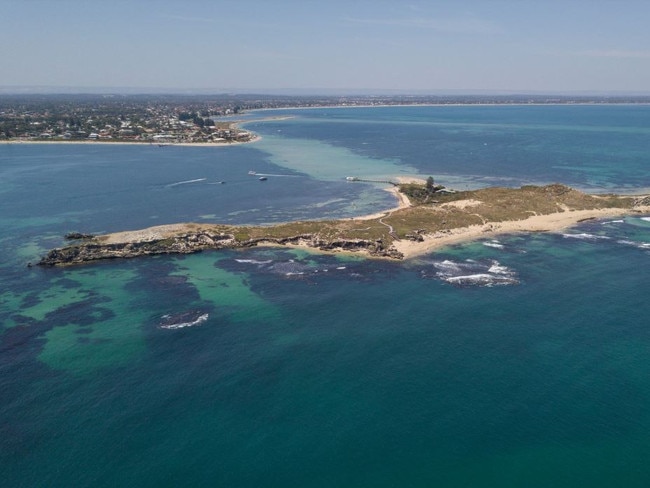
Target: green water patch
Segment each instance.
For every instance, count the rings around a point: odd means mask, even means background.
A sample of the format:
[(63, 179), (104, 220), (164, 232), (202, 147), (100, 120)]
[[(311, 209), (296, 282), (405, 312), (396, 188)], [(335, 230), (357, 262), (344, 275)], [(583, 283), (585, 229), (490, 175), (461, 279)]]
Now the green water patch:
[(47, 316), (54, 313), (62, 307), (81, 302), (89, 298), (90, 291), (78, 287), (72, 288), (69, 285), (68, 280), (57, 279), (50, 284), (46, 289), (40, 292), (32, 294), (23, 294), (10, 291), (3, 293), (0, 297), (0, 303), (4, 308), (15, 311), (15, 314), (10, 317), (9, 322), (4, 326), (11, 327), (24, 324), (25, 322), (40, 321), (45, 320)]
[(218, 262), (224, 257), (213, 253), (207, 252), (190, 256), (178, 261), (178, 270), (171, 274), (185, 277), (190, 284), (194, 286), (202, 300), (213, 305), (218, 316), (223, 316), (230, 320), (237, 321), (255, 321), (278, 320), (279, 310), (252, 291), (247, 281), (247, 275), (232, 273), (218, 267)]
[[(148, 320), (147, 309), (136, 305), (139, 295), (127, 286), (137, 275), (135, 271), (122, 268), (103, 267), (92, 270), (71, 270), (64, 273), (67, 286), (50, 288), (41, 295), (42, 301), (27, 312), (42, 320), (59, 320), (69, 322), (58, 324), (45, 334), (46, 341), (38, 358), (51, 368), (77, 374), (87, 374), (101, 368), (124, 365), (140, 354), (145, 346), (142, 324)], [(71, 282), (76, 283), (78, 287), (70, 287)]]
[(418, 175), (417, 169), (394, 160), (370, 158), (355, 153), (349, 149), (333, 146), (320, 141), (299, 139), (265, 135), (263, 139), (256, 143), (256, 148), (269, 153), (274, 164), (308, 175), (313, 178), (326, 181), (339, 181), (344, 179), (348, 176), (354, 176), (365, 179), (386, 179), (395, 175)]
[(46, 234), (45, 235), (22, 240), (21, 239), (20, 246), (15, 249), (15, 255), (18, 265), (26, 265), (26, 263), (36, 263), (51, 249), (61, 246), (63, 243), (62, 235)]

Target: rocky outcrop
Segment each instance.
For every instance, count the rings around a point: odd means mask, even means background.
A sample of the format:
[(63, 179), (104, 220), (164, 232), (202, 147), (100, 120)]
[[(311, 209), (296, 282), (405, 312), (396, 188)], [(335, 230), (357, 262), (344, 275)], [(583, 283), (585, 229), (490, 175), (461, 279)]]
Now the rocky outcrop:
[(650, 206), (650, 196), (643, 196), (645, 197), (640, 197), (635, 200), (634, 203), (634, 207)]
[(69, 232), (63, 237), (68, 240), (69, 240), (90, 239), (95, 237), (95, 235), (91, 234), (87, 234), (76, 232)]
[(402, 259), (403, 255), (392, 247), (386, 248), (382, 240), (344, 239), (325, 240), (311, 234), (304, 234), (281, 238), (265, 237), (243, 240), (238, 240), (233, 234), (213, 234), (206, 232), (181, 234), (163, 239), (116, 243), (102, 243), (100, 238), (95, 238), (69, 246), (52, 250), (37, 263), (42, 266), (72, 265), (86, 263), (99, 260), (132, 258), (136, 257), (167, 254), (189, 254), (209, 250), (244, 248), (266, 245), (301, 245), (324, 251), (363, 251), (373, 256)]

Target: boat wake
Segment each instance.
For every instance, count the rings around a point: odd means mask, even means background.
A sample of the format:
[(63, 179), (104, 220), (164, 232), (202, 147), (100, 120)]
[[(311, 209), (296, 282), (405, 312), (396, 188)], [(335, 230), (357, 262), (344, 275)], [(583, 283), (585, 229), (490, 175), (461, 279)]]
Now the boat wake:
[(201, 182), (206, 180), (206, 178), (200, 178), (196, 179), (188, 180), (172, 183), (164, 186), (167, 188), (169, 188), (182, 185), (194, 183)]
[(260, 173), (253, 171), (249, 171), (248, 174), (250, 175), (262, 177), (293, 177), (297, 178), (301, 176), (300, 175), (290, 174), (268, 174)]

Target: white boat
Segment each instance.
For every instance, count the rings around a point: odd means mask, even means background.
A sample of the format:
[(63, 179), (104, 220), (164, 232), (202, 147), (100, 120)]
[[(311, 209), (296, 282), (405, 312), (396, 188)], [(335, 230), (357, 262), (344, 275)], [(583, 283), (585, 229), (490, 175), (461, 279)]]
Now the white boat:
[(268, 178), (264, 176), (263, 176), (258, 179), (261, 181), (266, 181)]
[(251, 171), (248, 172), (249, 175), (256, 175), (256, 172), (251, 170)]

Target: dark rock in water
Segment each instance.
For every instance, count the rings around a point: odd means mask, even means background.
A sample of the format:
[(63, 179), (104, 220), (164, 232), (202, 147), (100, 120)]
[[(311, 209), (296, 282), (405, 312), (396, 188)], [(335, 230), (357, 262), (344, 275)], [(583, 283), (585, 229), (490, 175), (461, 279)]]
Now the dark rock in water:
[(96, 237), (94, 236), (96, 235), (90, 234), (85, 234), (77, 232), (68, 232), (64, 237), (69, 240), (88, 239)]

